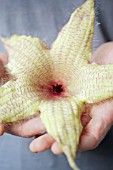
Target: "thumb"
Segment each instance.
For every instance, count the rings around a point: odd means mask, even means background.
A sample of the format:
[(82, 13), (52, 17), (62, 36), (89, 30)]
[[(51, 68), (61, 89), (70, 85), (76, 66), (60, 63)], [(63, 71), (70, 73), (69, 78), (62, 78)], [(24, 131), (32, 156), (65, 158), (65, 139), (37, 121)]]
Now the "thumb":
[(93, 62), (96, 62), (98, 64), (113, 64), (113, 42), (108, 42), (110, 43), (106, 43), (100, 46), (94, 53), (91, 60), (91, 64)]
[[(95, 149), (102, 140), (110, 128), (112, 124), (113, 121), (112, 120), (113, 107), (112, 106), (113, 100), (107, 102), (105, 102), (95, 106), (95, 104), (91, 110), (91, 116), (92, 118), (86, 126), (83, 131), (82, 136), (81, 134), (80, 144), (78, 149), (79, 151), (83, 151), (88, 150)], [(111, 43), (106, 43), (100, 46), (93, 55), (90, 63), (95, 62), (98, 64), (113, 64), (113, 42), (109, 42)]]
[(99, 117), (98, 119), (98, 117), (94, 117), (88, 124), (83, 131), (82, 135), (81, 136), (80, 143), (78, 149), (80, 151), (91, 150), (96, 148), (103, 139), (110, 128), (111, 126), (111, 124), (107, 122), (107, 121)]
[(8, 62), (8, 55), (5, 53), (0, 53), (0, 60), (5, 66)]

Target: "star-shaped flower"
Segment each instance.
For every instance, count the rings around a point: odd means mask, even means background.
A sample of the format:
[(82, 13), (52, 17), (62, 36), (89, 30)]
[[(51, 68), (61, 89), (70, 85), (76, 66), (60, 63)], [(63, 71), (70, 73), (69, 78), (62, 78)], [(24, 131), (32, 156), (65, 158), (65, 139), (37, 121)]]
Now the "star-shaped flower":
[(75, 170), (77, 169), (74, 161), (79, 140), (82, 128), (80, 117), (86, 103), (95, 103), (113, 97), (113, 65), (103, 65), (101, 66), (95, 63), (90, 64), (89, 62), (91, 57), (92, 49), (92, 40), (94, 32), (94, 20), (95, 16), (94, 9), (94, 0), (87, 0), (86, 3), (76, 10), (72, 15), (69, 21), (59, 34), (51, 49), (50, 49), (38, 38), (27, 36), (21, 36), (13, 35), (10, 39), (2, 38), (9, 56), (9, 64), (6, 66), (10, 71), (14, 78), (5, 84), (0, 89), (0, 123), (11, 122), (19, 120), (34, 114), (39, 111), (42, 120), (48, 132), (59, 144), (67, 157), (71, 167)]

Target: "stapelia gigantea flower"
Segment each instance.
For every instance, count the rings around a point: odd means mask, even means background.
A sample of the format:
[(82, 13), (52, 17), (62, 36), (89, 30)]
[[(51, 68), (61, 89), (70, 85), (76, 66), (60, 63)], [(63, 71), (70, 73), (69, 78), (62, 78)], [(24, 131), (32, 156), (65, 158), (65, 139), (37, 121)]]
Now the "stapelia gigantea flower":
[(69, 21), (59, 34), (51, 49), (48, 49), (46, 45), (38, 38), (27, 36), (19, 36), (15, 35), (8, 39), (2, 37), (2, 39), (9, 55), (9, 62), (7, 66), (14, 78), (0, 87), (0, 123), (13, 122), (24, 118), (34, 114), (39, 111), (42, 120), (48, 132), (58, 143), (67, 157), (71, 167), (75, 170), (77, 169), (74, 160), (76, 156), (76, 152), (82, 128), (80, 117), (86, 103), (93, 103), (102, 101), (113, 96), (113, 65), (103, 65), (101, 66), (95, 63), (90, 64), (89, 62), (92, 50), (92, 40), (94, 32), (94, 20), (95, 16), (94, 9), (94, 0), (87, 0), (85, 4), (84, 4), (73, 13)]

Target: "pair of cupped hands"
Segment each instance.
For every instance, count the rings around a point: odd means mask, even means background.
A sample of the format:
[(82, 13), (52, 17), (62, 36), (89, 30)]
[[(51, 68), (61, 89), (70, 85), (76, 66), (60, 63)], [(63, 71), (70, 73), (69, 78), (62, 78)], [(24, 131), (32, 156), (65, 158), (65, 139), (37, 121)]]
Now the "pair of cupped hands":
[[(113, 124), (113, 99), (111, 99), (106, 101), (102, 102), (97, 105), (93, 105), (89, 108), (91, 109), (86, 109), (83, 113), (81, 117), (81, 121), (83, 126), (83, 131), (81, 135), (80, 142), (78, 149), (78, 151), (83, 151), (95, 149), (99, 144), (105, 136), (108, 131)], [(41, 152), (47, 149), (51, 148), (52, 152), (56, 154), (61, 154), (62, 152), (58, 144), (48, 133), (43, 133), (47, 131), (46, 130), (43, 125), (40, 118), (40, 115), (37, 113), (35, 116), (30, 119), (21, 121), (16, 123), (12, 123), (5, 125), (0, 125), (0, 135), (3, 135), (4, 132), (9, 133), (13, 135), (24, 137), (28, 137), (27, 138), (35, 136), (35, 138), (31, 143), (30, 146), (30, 150), (33, 152)], [(93, 55), (91, 61), (92, 62), (90, 63), (95, 62), (99, 64), (113, 64), (113, 43), (112, 42), (104, 44), (103, 45), (99, 47)], [(8, 56), (4, 54), (0, 54), (0, 80), (5, 79), (3, 80), (7, 79), (7, 74), (4, 68), (4, 65), (8, 63)]]

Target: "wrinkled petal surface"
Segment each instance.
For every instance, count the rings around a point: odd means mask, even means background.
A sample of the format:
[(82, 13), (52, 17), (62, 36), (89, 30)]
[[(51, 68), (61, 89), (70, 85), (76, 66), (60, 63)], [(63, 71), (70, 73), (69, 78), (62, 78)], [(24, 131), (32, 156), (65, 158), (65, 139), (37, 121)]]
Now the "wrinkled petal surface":
[(64, 27), (59, 34), (52, 46), (51, 53), (55, 60), (57, 58), (58, 61), (62, 61), (63, 63), (67, 63), (68, 66), (78, 69), (76, 67), (78, 63), (78, 67), (86, 62), (87, 63), (90, 59), (92, 51), (92, 42), (94, 31), (94, 21), (95, 17), (94, 6), (94, 0), (87, 0), (86, 3), (85, 3), (72, 14), (70, 19), (69, 21)]
[(43, 101), (39, 107), (41, 112), (41, 118), (43, 122), (46, 127), (49, 134), (53, 136), (53, 137), (59, 144), (61, 148), (66, 155), (70, 164), (73, 169), (76, 169), (75, 166), (74, 162), (75, 160), (77, 148), (79, 141), (80, 136), (82, 129), (81, 121), (80, 118), (81, 114), (80, 114), (83, 108), (83, 104), (76, 99), (72, 98), (70, 99), (50, 101)]
[(91, 64), (93, 65), (88, 65), (86, 68), (86, 66), (81, 69), (81, 78), (79, 79), (80, 81), (77, 91), (79, 99), (80, 99), (85, 102), (90, 103), (94, 103), (102, 101), (109, 98), (113, 97), (113, 66), (112, 64), (104, 65), (98, 65), (95, 63)]

